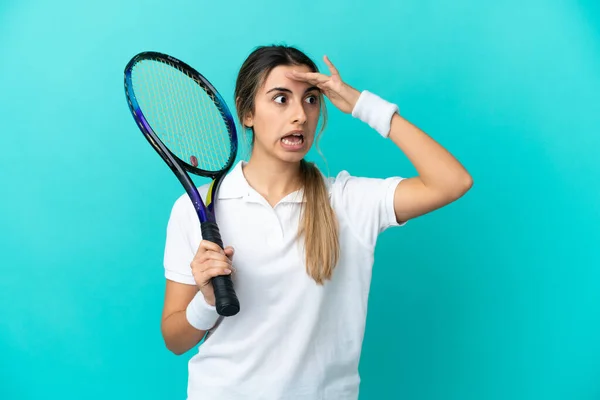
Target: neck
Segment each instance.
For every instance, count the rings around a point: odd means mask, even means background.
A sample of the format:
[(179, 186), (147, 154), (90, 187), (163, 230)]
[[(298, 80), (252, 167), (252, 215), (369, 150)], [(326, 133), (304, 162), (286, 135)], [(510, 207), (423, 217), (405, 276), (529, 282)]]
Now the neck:
[(286, 162), (265, 157), (256, 157), (253, 152), (248, 162), (243, 169), (244, 175), (249, 185), (261, 195), (273, 206), (290, 193), (301, 189), (300, 162)]

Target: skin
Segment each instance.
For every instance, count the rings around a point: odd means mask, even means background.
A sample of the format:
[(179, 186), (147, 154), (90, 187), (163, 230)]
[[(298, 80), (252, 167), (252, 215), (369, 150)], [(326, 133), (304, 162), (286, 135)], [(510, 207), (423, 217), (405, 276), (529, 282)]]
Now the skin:
[[(244, 117), (244, 125), (254, 128), (255, 140), (252, 154), (243, 172), (248, 183), (273, 206), (284, 197), (300, 188), (299, 164), (313, 144), (320, 111), (318, 93), (322, 92), (340, 111), (350, 115), (360, 95), (359, 91), (343, 81), (341, 75), (328, 57), (323, 56), (331, 74), (314, 73), (306, 66), (279, 66), (272, 70), (256, 95), (254, 112)], [(398, 158), (403, 155), (409, 159), (417, 171), (417, 176), (403, 180), (396, 188), (394, 198), (394, 211), (398, 222), (407, 221), (442, 207), (462, 197), (473, 185), (472, 177), (454, 156), (424, 132), (398, 114), (393, 115), (389, 137), (399, 150)], [(214, 294), (210, 280), (214, 276), (231, 273), (234, 250), (230, 246), (223, 250), (211, 242), (202, 241), (190, 266), (198, 286), (193, 286), (167, 281), (161, 329), (167, 347), (176, 354), (182, 354), (196, 345), (206, 333), (190, 326), (185, 317), (186, 308), (199, 289), (208, 303), (214, 305)], [(295, 130), (303, 131), (304, 143), (301, 149), (288, 150), (282, 144), (280, 139)]]
[[(256, 95), (254, 113), (245, 117), (244, 124), (254, 129), (255, 142), (251, 156), (243, 171), (248, 182), (255, 189), (273, 206), (288, 194), (299, 189), (299, 164), (313, 144), (320, 113), (319, 88), (315, 85), (294, 79), (289, 76), (294, 69), (308, 73), (310, 69), (306, 66), (277, 66), (268, 76)], [(295, 151), (286, 150), (280, 139), (296, 129), (303, 132), (304, 144), (301, 150)]]

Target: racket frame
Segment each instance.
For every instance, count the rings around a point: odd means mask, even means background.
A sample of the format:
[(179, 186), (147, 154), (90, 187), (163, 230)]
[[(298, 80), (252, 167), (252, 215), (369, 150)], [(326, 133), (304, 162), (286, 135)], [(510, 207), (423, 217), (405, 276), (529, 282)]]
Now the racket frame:
[[(217, 235), (216, 242), (222, 247), (219, 233), (216, 225), (215, 204), (216, 195), (223, 178), (231, 168), (235, 160), (237, 152), (237, 133), (232, 115), (221, 95), (216, 89), (203, 75), (186, 63), (171, 56), (163, 53), (152, 51), (145, 51), (134, 56), (125, 67), (124, 82), (126, 96), (129, 108), (135, 121), (149, 143), (167, 164), (183, 186), (193, 204), (203, 229), (209, 224), (208, 230)], [(171, 152), (156, 134), (144, 115), (138, 103), (133, 89), (132, 78), (132, 71), (136, 64), (145, 60), (149, 60), (163, 63), (172, 68), (174, 64), (190, 77), (208, 93), (219, 110), (230, 134), (230, 143), (231, 147), (229, 158), (224, 168), (219, 171), (209, 171), (192, 166)], [(212, 179), (207, 195), (206, 203), (202, 199), (197, 188), (188, 173)], [(220, 310), (217, 306), (217, 311), (222, 315), (233, 315), (238, 312)], [(232, 277), (225, 275), (217, 278), (230, 281)], [(222, 311), (227, 314), (221, 314)], [(237, 307), (239, 311), (239, 303)]]

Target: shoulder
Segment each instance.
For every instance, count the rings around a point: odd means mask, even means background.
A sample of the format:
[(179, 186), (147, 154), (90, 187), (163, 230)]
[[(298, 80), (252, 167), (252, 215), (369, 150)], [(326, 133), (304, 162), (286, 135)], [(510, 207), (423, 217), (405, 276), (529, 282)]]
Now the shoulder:
[(344, 170), (337, 174), (335, 178), (329, 178), (328, 183), (330, 190), (330, 203), (338, 216), (342, 226), (345, 226), (355, 239), (368, 249), (372, 251), (377, 242), (379, 234), (388, 228), (394, 226), (399, 226), (394, 211), (394, 194), (398, 185), (404, 178), (397, 176), (382, 178), (359, 176), (355, 176)]
[(325, 180), (327, 188), (331, 197), (340, 196), (345, 196), (359, 192), (365, 195), (376, 194), (371, 191), (388, 191), (395, 188), (400, 181), (405, 178), (397, 176), (382, 178), (362, 176), (352, 175), (348, 170), (343, 170), (333, 177), (325, 177)]
[(331, 205), (339, 215), (351, 222), (355, 229), (370, 235), (365, 239), (370, 243), (374, 243), (377, 235), (389, 226), (397, 225), (394, 209), (394, 198), (397, 185), (405, 178), (398, 176), (392, 176), (383, 178), (359, 176), (354, 176), (344, 169), (333, 178), (328, 178), (328, 183)]
[(337, 190), (344, 187), (348, 180), (352, 178), (349, 172), (345, 170), (341, 170), (336, 176), (324, 176), (325, 185), (330, 195)]

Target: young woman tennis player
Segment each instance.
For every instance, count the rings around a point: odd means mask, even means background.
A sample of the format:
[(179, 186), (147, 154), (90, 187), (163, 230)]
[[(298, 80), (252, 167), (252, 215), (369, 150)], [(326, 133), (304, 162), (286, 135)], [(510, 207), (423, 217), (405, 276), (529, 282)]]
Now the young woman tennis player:
[[(216, 201), (217, 217), (225, 249), (202, 239), (197, 216), (187, 195), (181, 196), (174, 204), (168, 225), (164, 264), (167, 284), (161, 328), (166, 345), (175, 354), (185, 353), (206, 337), (189, 363), (188, 399), (248, 400), (271, 399), (341, 400), (358, 398), (360, 380), (358, 372), (376, 240), (382, 231), (449, 204), (464, 195), (472, 185), (472, 177), (449, 152), (399, 114), (397, 106), (367, 91), (360, 92), (344, 82), (340, 74), (328, 58), (323, 57), (331, 75), (320, 74), (314, 62), (297, 49), (284, 45), (257, 48), (243, 63), (236, 82), (235, 97), (239, 121), (251, 136), (252, 152), (248, 162), (240, 161), (223, 180)], [(392, 177), (385, 179), (355, 177), (344, 171), (333, 178), (325, 178), (313, 164), (303, 160), (315, 140), (318, 120), (326, 114), (323, 94), (336, 107), (371, 126), (373, 130), (394, 143), (414, 165), (419, 175), (411, 178)], [(211, 277), (231, 272), (241, 309), (236, 316), (222, 318), (215, 311)], [(204, 198), (208, 188), (202, 186), (200, 193)]]

